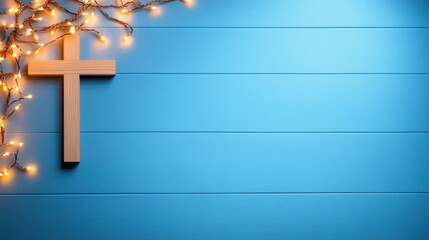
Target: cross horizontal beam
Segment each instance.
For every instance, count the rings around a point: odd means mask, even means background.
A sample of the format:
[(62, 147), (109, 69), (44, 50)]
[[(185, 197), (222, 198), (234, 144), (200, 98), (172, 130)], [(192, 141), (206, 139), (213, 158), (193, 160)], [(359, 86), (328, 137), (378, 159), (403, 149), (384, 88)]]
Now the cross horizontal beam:
[(28, 69), (29, 75), (50, 76), (56, 76), (68, 74), (75, 74), (91, 76), (92, 75), (101, 75), (110, 76), (116, 74), (116, 65), (114, 60), (37, 60), (29, 61)]

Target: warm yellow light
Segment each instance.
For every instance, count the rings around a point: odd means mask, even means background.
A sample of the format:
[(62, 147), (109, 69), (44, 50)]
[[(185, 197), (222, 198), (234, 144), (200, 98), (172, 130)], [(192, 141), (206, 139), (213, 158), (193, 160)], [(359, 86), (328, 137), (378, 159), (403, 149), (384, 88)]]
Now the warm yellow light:
[(23, 146), (23, 143), (21, 141), (18, 146), (21, 147)]
[(75, 32), (75, 27), (71, 27), (70, 29), (70, 33), (74, 34), (76, 31)]
[(8, 10), (10, 11), (8, 12), (12, 13), (16, 13), (20, 10), (17, 8), (12, 8)]
[(129, 13), (129, 10), (125, 9), (121, 10), (121, 13), (126, 14), (124, 13)]
[(31, 94), (24, 97), (24, 98), (28, 99), (32, 99), (33, 96)]
[(15, 110), (19, 110), (21, 106), (22, 105), (17, 105), (15, 108)]
[(10, 141), (9, 143), (10, 145), (14, 145), (16, 143), (14, 141)]

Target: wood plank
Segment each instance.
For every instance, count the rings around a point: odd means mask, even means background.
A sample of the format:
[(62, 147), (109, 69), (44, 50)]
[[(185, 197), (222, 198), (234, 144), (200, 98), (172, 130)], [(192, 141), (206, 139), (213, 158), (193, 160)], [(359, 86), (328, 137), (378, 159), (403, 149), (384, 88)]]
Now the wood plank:
[(38, 163), (37, 175), (26, 175), (18, 171), (8, 184), (1, 184), (0, 193), (4, 194), (25, 193), (175, 193), (297, 192), (429, 192), (429, 179), (427, 175), (429, 168), (429, 134), (205, 134), (201, 133), (189, 134), (156, 134), (122, 134), (118, 133), (104, 134), (92, 134), (84, 133), (81, 137), (81, 161), (85, 163), (76, 168), (63, 168), (61, 164), (61, 134), (18, 134), (11, 139), (24, 141), (25, 145), (21, 156), (24, 163)]
[[(121, 74), (110, 80), (102, 78), (84, 78), (81, 82), (81, 96), (84, 103), (81, 107), (82, 123), (82, 131), (100, 132), (109, 131), (234, 131), (289, 132), (384, 131), (429, 131), (429, 75), (174, 75), (147, 75)], [(9, 131), (52, 132), (62, 130), (60, 98), (62, 89), (61, 81), (53, 79), (34, 79), (23, 84), (22, 88), (35, 97), (23, 106), (24, 111), (18, 113), (14, 119), (8, 126)]]
[(63, 136), (64, 134), (63, 140), (64, 162), (80, 162), (80, 78), (79, 74), (65, 74), (63, 84), (63, 97), (64, 101), (63, 108)]
[[(163, 5), (161, 14), (150, 14), (146, 11), (140, 11), (133, 14), (113, 14), (131, 22), (132, 26), (141, 27), (429, 27), (429, 17), (427, 13), (429, 2), (422, 0), (364, 0), (356, 1), (330, 0), (328, 5), (325, 0), (272, 0), (268, 2), (263, 2), (256, 0), (246, 0), (245, 4), (239, 1), (235, 2), (224, 0), (213, 1), (195, 0), (196, 4), (191, 7), (186, 7), (179, 1)], [(107, 21), (96, 20), (93, 25), (113, 27), (117, 25)], [(103, 2), (113, 2), (116, 0), (103, 0)], [(50, 17), (43, 20), (48, 22)], [(14, 5), (10, 3), (9, 7)]]
[[(122, 30), (108, 28), (103, 30), (104, 35), (111, 39), (109, 44), (104, 45), (98, 40), (89, 35), (82, 39), (82, 59), (116, 59), (118, 73), (429, 73), (429, 29), (361, 29), (357, 28), (351, 29), (136, 29), (134, 36), (135, 42), (128, 47), (120, 41)], [(173, 45), (170, 36), (175, 36)], [(141, 40), (145, 44), (138, 44)]]
[(33, 60), (29, 61), (28, 70), (29, 75), (38, 76), (57, 76), (65, 74), (77, 74), (90, 76), (95, 75), (103, 75), (110, 76), (116, 74), (116, 64), (114, 60), (54, 60)]
[[(429, 28), (389, 28), (385, 29), (347, 28), (323, 29), (303, 28), (272, 28), (268, 29), (248, 28), (234, 29), (228, 28), (194, 28), (176, 29), (172, 28), (152, 29), (135, 29), (134, 40), (127, 44), (122, 41), (123, 31), (115, 28), (106, 28), (101, 30), (109, 40), (105, 45), (91, 34), (85, 34), (82, 40), (82, 48), (81, 53), (82, 59), (117, 59), (117, 73), (234, 73), (258, 73), (376, 73), (429, 73)], [(56, 52), (59, 48), (54, 47), (39, 55), (40, 59), (60, 59), (60, 52)], [(174, 36), (174, 43), (171, 42), (171, 36)]]
[(125, 235), (127, 239), (253, 239), (339, 239), (409, 239), (424, 240), (429, 234), (429, 194), (381, 195), (311, 195), (191, 195), (117, 196), (113, 195), (101, 196), (0, 196), (1, 225), (5, 230), (1, 235), (7, 239), (123, 239)]

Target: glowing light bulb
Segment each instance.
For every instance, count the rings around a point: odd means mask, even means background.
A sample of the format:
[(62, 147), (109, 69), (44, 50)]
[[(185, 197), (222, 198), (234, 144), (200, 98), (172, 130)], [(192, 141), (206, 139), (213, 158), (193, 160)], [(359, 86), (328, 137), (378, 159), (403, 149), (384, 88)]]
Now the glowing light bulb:
[(130, 12), (128, 11), (130, 10), (124, 9), (120, 11), (122, 12), (121, 13), (125, 14)]
[(21, 141), (18, 146), (21, 147), (23, 146), (23, 143)]
[(157, 8), (157, 6), (151, 5), (149, 7), (150, 10), (156, 10)]
[(71, 27), (70, 29), (70, 33), (73, 34), (76, 32), (75, 27)]
[(32, 99), (33, 97), (31, 94), (24, 97), (24, 98), (28, 99)]
[(10, 145), (14, 145), (16, 143), (14, 141), (10, 141), (9, 143)]
[(19, 110), (21, 106), (22, 105), (18, 105), (13, 109), (18, 110)]

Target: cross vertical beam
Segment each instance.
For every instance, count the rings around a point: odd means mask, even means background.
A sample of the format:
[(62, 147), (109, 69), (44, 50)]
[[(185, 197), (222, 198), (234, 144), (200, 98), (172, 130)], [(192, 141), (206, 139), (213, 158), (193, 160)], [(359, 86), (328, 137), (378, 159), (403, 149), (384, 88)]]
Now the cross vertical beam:
[[(76, 73), (68, 73), (64, 74), (63, 85), (63, 127), (64, 131), (63, 140), (64, 162), (80, 162), (80, 76)], [(64, 41), (63, 56), (64, 60), (73, 60), (80, 61), (80, 40), (78, 35), (73, 35), (65, 37)]]
[(64, 60), (37, 60), (29, 61), (28, 70), (29, 75), (35, 75), (39, 76), (48, 75), (63, 75), (63, 121), (64, 133), (63, 138), (64, 158), (64, 162), (80, 162), (80, 75), (101, 75), (108, 76), (116, 74), (116, 63), (112, 60), (80, 60), (80, 41), (78, 35), (67, 35), (64, 39), (64, 49), (63, 54)]

